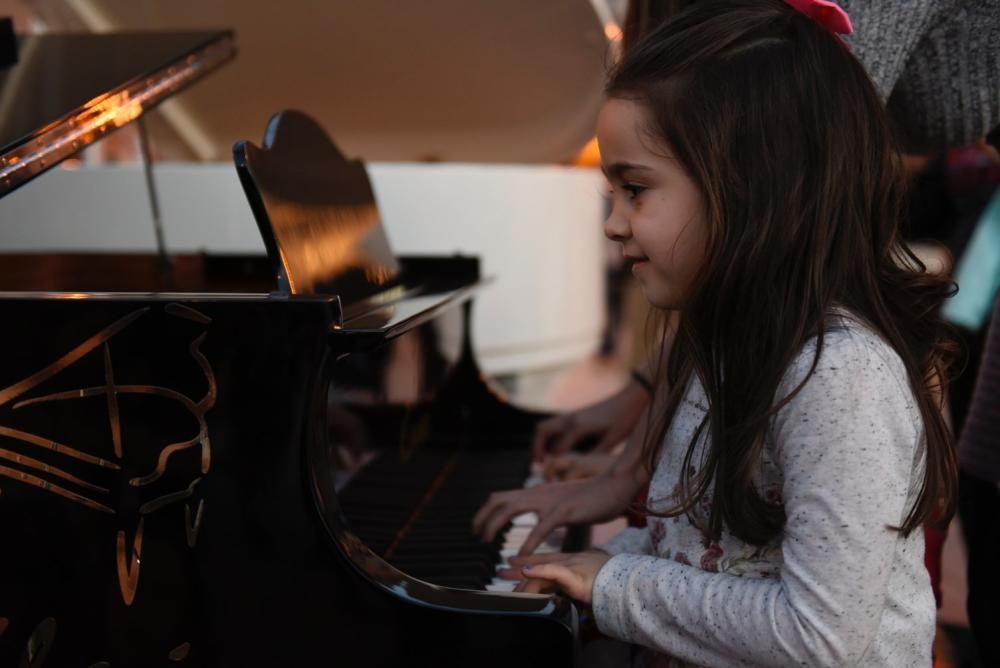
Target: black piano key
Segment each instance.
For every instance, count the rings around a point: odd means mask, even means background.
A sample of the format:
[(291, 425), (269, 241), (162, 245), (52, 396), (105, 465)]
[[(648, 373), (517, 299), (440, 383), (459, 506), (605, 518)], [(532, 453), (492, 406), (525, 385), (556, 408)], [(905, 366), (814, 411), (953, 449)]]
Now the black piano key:
[(526, 445), (520, 452), (467, 452), (457, 455), (438, 452), (424, 453), (404, 462), (394, 456), (377, 458), (341, 492), (341, 507), (358, 535), (375, 553), (384, 555), (390, 563), (410, 576), (445, 586), (482, 589), (494, 579), (508, 525), (491, 541), (485, 543), (471, 531), (471, 519), (492, 492), (520, 487), (530, 470), (530, 452)]

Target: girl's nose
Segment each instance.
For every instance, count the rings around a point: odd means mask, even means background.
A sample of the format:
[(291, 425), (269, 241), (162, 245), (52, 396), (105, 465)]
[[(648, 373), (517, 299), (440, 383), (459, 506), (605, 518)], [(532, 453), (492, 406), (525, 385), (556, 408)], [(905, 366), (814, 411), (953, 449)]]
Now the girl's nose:
[(619, 214), (613, 209), (604, 223), (604, 232), (607, 238), (611, 240), (620, 242), (630, 237), (630, 229), (626, 217)]

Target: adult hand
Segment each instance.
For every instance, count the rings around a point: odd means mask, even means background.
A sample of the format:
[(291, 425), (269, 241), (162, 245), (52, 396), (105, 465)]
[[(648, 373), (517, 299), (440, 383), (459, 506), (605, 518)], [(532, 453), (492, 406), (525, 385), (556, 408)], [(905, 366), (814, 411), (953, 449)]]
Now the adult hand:
[(585, 604), (591, 604), (593, 584), (600, 569), (612, 556), (600, 550), (592, 549), (583, 552), (570, 554), (560, 553), (515, 557), (510, 560), (511, 568), (500, 571), (498, 575), (506, 579), (521, 580), (515, 591), (530, 593), (547, 593), (558, 591), (573, 599)]
[(568, 452), (547, 459), (543, 471), (545, 481), (576, 480), (590, 478), (601, 474), (610, 469), (618, 458), (618, 454), (611, 452), (598, 452), (582, 453)]
[(533, 458), (537, 461), (542, 460), (546, 453), (559, 454), (567, 451), (585, 439), (592, 437), (599, 438), (593, 451), (606, 452), (624, 440), (630, 434), (650, 399), (649, 391), (632, 378), (623, 389), (609, 398), (581, 409), (552, 417), (539, 423), (536, 427), (532, 447)]
[(514, 516), (533, 511), (538, 514), (538, 523), (528, 535), (519, 551), (521, 555), (531, 554), (555, 528), (575, 524), (587, 524), (610, 520), (622, 514), (645, 480), (631, 469), (622, 472), (610, 472), (587, 480), (547, 483), (529, 488), (492, 493), (473, 519), (473, 530), (486, 542), (492, 541), (497, 534)]

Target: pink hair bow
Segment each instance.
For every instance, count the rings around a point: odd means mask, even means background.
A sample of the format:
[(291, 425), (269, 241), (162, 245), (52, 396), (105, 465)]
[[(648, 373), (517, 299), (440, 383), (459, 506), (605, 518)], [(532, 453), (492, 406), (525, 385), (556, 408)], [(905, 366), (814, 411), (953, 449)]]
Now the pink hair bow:
[(833, 34), (852, 34), (853, 28), (849, 16), (840, 6), (830, 0), (785, 0), (786, 3), (814, 20)]

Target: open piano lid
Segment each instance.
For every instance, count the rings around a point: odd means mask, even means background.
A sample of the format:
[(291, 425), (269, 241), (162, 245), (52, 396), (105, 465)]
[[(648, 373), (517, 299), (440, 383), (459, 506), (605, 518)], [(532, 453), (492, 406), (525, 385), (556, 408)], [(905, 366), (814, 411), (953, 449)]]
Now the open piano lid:
[(142, 113), (185, 88), (230, 59), (236, 54), (232, 31), (163, 33), (141, 32), (99, 34), (72, 33), (24, 36), (17, 39), (18, 62), (0, 69), (0, 198), (107, 134), (139, 117)]

